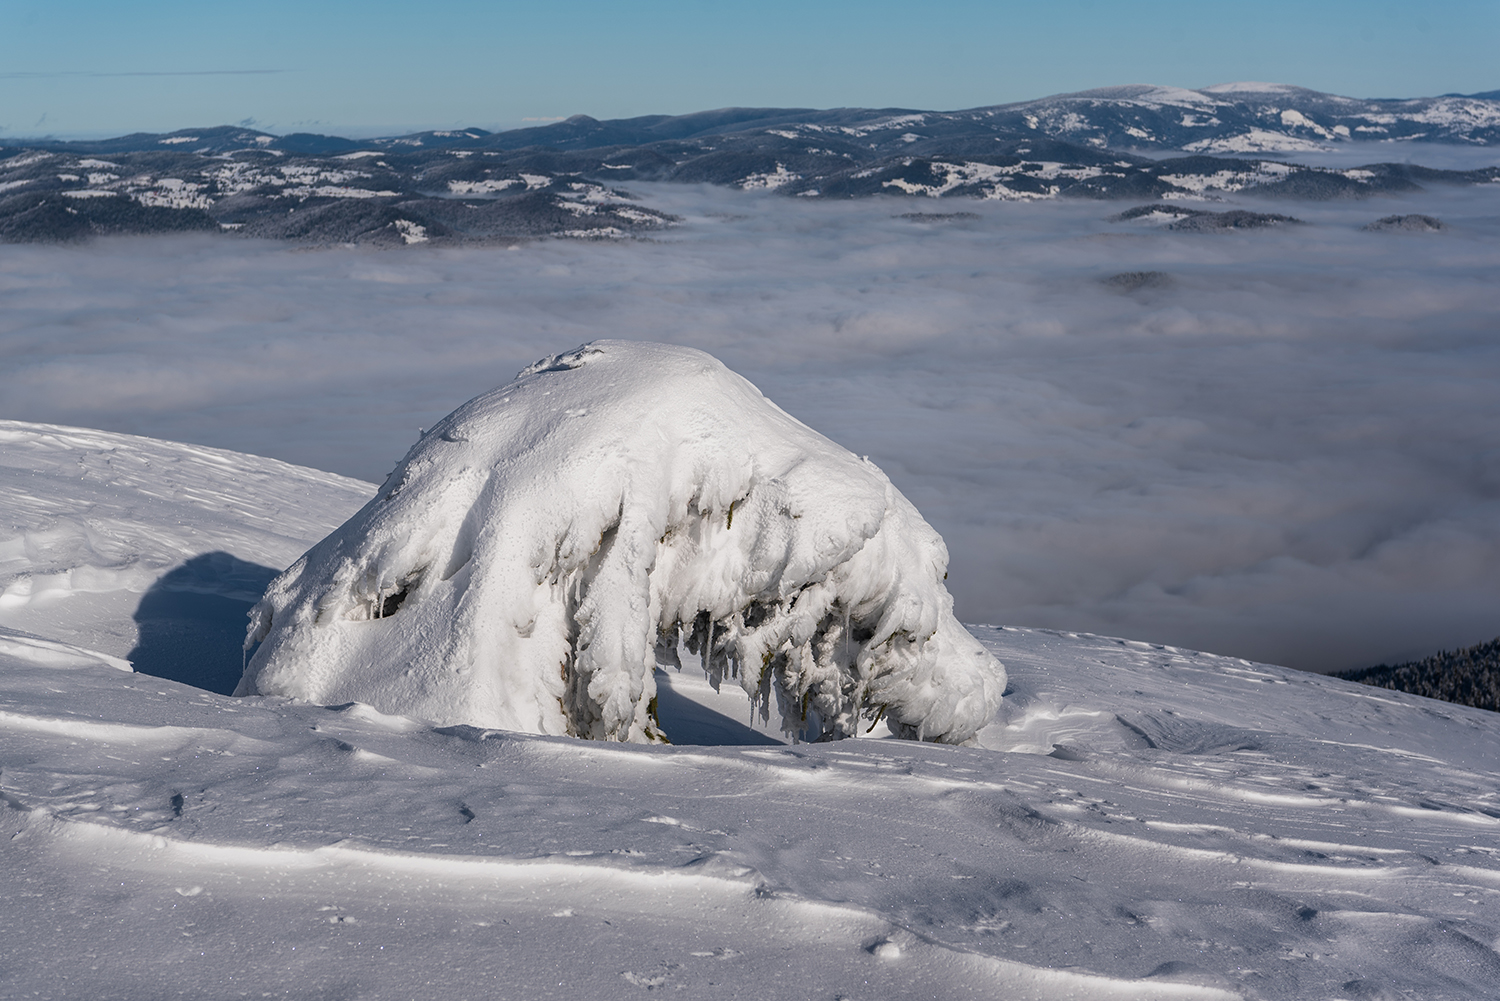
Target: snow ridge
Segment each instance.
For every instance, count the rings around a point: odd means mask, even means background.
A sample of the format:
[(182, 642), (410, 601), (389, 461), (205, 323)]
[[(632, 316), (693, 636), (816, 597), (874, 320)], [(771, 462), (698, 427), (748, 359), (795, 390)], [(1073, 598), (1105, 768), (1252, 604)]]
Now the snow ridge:
[(641, 742), (666, 740), (655, 713), (657, 663), (676, 664), (680, 644), (699, 656), (714, 685), (734, 676), (767, 718), (774, 697), (785, 731), (804, 740), (856, 735), (862, 719), (885, 718), (900, 737), (956, 743), (969, 742), (1000, 705), (1005, 669), (956, 622), (944, 584), (948, 553), (940, 537), (873, 464), (840, 448), (768, 402), (753, 385), (701, 351), (659, 344), (600, 340), (534, 364), (509, 385), (470, 401), (423, 436), (368, 505), (274, 581), (253, 613), (247, 644), (260, 643), (236, 694), (288, 696), (326, 704), (354, 700), (447, 724), (462, 723), (538, 733)]

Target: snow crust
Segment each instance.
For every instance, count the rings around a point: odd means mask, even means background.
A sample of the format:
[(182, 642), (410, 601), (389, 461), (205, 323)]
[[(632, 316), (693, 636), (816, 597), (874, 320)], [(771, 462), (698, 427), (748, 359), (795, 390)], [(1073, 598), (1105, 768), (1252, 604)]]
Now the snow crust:
[(955, 621), (945, 579), (948, 554), (941, 539), (879, 469), (796, 421), (708, 354), (693, 349), (641, 342), (599, 341), (535, 363), (509, 384), (465, 404), (421, 437), (369, 504), (272, 583), (253, 615), (247, 645), (260, 642), (236, 694), (288, 696), (316, 703), (367, 702), (385, 712), (535, 733), (642, 742), (667, 739), (655, 711), (657, 663), (677, 664), (679, 645), (697, 656), (714, 684), (732, 676), (767, 716), (774, 705), (787, 732), (805, 739), (843, 738), (883, 716), (899, 736), (952, 743), (970, 741), (995, 713), (1005, 686), (1004, 668)]

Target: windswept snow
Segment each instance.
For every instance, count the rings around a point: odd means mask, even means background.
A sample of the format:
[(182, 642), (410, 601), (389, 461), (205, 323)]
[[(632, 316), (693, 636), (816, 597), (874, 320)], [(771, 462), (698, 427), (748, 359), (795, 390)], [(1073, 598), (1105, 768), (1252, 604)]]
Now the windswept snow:
[(516, 381), (467, 403), (422, 436), (369, 504), (273, 583), (254, 612), (250, 641), (260, 641), (238, 693), (287, 696), (318, 703), (357, 701), (438, 722), (617, 740), (662, 740), (653, 671), (686, 643), (714, 682), (731, 675), (767, 716), (774, 704), (788, 733), (813, 739), (847, 737), (882, 717), (903, 737), (959, 743), (971, 740), (999, 706), (1005, 671), (953, 619), (944, 543), (880, 471), (783, 413), (749, 383), (700, 350), (641, 342), (599, 341), (524, 369)]
[(254, 602), (266, 580), (245, 572), (251, 568), (279, 570), (295, 560), (310, 539), (320, 537), (368, 499), (374, 488), (370, 484), (269, 459), (216, 449), (63, 426), (0, 421), (0, 625), (123, 658), (138, 644), (139, 632), (133, 616), (144, 594), (174, 568), (213, 553), (222, 555), (226, 572), (195, 575), (181, 583), (184, 591)]
[[(273, 698), (227, 698), (140, 672), (56, 636), (54, 621), (38, 615), (27, 634), (0, 625), (0, 996), (51, 998), (518, 998), (628, 999), (659, 991), (716, 999), (949, 999), (1276, 1001), (1345, 997), (1466, 1001), (1493, 996), (1500, 974), (1500, 715), (1250, 662), (1086, 634), (973, 626), (974, 636), (1011, 667), (1011, 693), (975, 748), (876, 739), (783, 747), (731, 735), (723, 746), (633, 746), (432, 723), (355, 704), (320, 706)], [(76, 429), (7, 423), (0, 448), (1, 481), (34, 512), (80, 512), (116, 549), (75, 550), (75, 566), (110, 570), (121, 555), (162, 553), (164, 544), (261, 555), (262, 560), (315, 541), (361, 485), (252, 456)], [(0, 529), (11, 572), (27, 572), (41, 539), (34, 513)]]

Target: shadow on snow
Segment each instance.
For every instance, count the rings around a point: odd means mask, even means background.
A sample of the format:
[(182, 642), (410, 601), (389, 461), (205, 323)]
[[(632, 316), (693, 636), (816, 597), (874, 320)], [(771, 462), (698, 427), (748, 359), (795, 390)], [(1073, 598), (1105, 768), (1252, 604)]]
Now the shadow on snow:
[(194, 557), (160, 578), (144, 595), (133, 617), (138, 629), (138, 643), (127, 655), (137, 672), (175, 681), (224, 695), (232, 694), (242, 673), (247, 614), (279, 570), (239, 559), (227, 552), (217, 551)]

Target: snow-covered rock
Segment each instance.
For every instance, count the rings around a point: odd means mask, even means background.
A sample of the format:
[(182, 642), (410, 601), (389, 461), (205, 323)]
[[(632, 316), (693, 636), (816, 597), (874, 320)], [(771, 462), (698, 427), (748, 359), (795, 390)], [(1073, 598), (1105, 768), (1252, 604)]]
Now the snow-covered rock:
[(599, 341), (531, 365), (510, 384), (470, 401), (422, 436), (370, 503), (273, 582), (253, 614), (247, 644), (259, 643), (236, 694), (287, 696), (324, 704), (354, 701), (435, 721), (615, 740), (664, 740), (654, 711), (657, 662), (676, 663), (681, 646), (698, 655), (713, 682), (734, 676), (766, 715), (774, 702), (787, 731), (808, 740), (845, 737), (882, 715), (899, 736), (956, 743), (969, 741), (999, 708), (1005, 669), (953, 618), (943, 541), (877, 467), (819, 435), (766, 400), (754, 386), (702, 351), (659, 344)]

